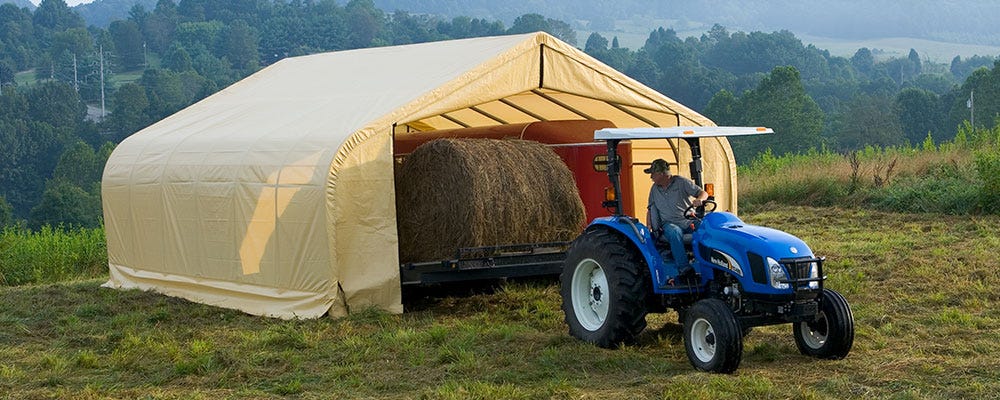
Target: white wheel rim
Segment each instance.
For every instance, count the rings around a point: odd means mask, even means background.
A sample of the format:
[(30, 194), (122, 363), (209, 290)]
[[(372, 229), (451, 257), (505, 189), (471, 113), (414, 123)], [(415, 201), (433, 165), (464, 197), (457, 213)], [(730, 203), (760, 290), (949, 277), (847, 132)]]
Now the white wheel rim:
[(573, 308), (578, 321), (587, 331), (595, 331), (601, 328), (607, 319), (610, 300), (610, 293), (607, 278), (601, 266), (594, 259), (584, 259), (577, 265), (572, 279), (571, 294)]
[(820, 331), (814, 330), (809, 324), (804, 322), (799, 324), (800, 333), (803, 340), (807, 346), (813, 349), (820, 349), (826, 342), (829, 335), (829, 323), (825, 316), (825, 313), (821, 312), (818, 317), (817, 321), (813, 323), (827, 328), (825, 333)]
[(717, 339), (712, 326), (710, 322), (703, 318), (700, 318), (692, 323), (691, 331), (689, 339), (691, 346), (696, 357), (702, 362), (710, 362), (715, 356)]

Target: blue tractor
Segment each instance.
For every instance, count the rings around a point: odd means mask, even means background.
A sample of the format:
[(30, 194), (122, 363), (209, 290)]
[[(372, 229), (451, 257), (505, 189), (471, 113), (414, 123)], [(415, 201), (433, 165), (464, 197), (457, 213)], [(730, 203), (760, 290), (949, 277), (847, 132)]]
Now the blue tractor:
[(602, 129), (595, 132), (595, 139), (607, 141), (607, 171), (612, 187), (605, 205), (613, 212), (612, 216), (594, 219), (568, 250), (560, 278), (563, 311), (572, 336), (608, 349), (632, 342), (645, 327), (647, 313), (676, 310), (683, 327), (685, 349), (691, 364), (698, 370), (721, 373), (735, 372), (741, 362), (744, 336), (757, 326), (791, 323), (795, 342), (801, 354), (824, 359), (840, 359), (847, 356), (853, 345), (854, 323), (851, 309), (842, 295), (824, 287), (823, 258), (817, 257), (803, 241), (785, 232), (745, 223), (732, 213), (714, 210), (714, 201), (690, 211), (689, 218), (701, 220), (698, 229), (683, 238), (694, 272), (672, 281), (664, 271), (677, 271), (671, 264), (673, 257), (663, 257), (648, 227), (632, 216), (622, 214), (618, 144), (624, 140), (677, 139), (686, 141), (691, 151), (690, 169), (694, 183), (703, 188), (700, 138), (772, 133), (770, 129), (733, 127), (678, 127), (667, 128)]

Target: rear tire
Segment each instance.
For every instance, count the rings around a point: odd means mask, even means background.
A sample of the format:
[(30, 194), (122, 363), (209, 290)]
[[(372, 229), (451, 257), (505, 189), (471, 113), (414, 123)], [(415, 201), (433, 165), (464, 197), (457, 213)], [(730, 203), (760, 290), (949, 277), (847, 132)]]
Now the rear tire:
[(605, 348), (613, 348), (625, 343), (633, 343), (636, 337), (646, 326), (646, 294), (651, 284), (644, 273), (645, 262), (621, 235), (605, 229), (599, 229), (586, 232), (575, 240), (568, 252), (560, 278), (561, 284), (562, 307), (570, 335)]
[(726, 303), (717, 299), (706, 299), (696, 302), (686, 313), (684, 324), (684, 339), (685, 347), (689, 361), (698, 370), (717, 373), (730, 373), (736, 370), (741, 362), (743, 347), (740, 325), (732, 311)]
[(852, 312), (845, 298), (834, 290), (823, 289), (820, 300), (819, 312), (815, 321), (805, 322), (800, 322), (793, 324), (793, 331), (796, 344), (801, 353), (808, 356), (824, 359), (841, 359), (847, 356), (853, 346), (854, 332), (854, 320)]

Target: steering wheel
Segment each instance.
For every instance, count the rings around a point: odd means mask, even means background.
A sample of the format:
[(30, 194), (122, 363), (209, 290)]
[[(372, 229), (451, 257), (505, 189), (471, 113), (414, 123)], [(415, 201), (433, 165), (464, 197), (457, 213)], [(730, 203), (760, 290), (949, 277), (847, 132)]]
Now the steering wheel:
[[(695, 211), (698, 207), (692, 204), (685, 209), (684, 214), (685, 218), (692, 220), (698, 219)], [(707, 213), (715, 211), (717, 207), (717, 203), (713, 200), (709, 199), (702, 202), (702, 206), (706, 207), (705, 212)], [(711, 203), (711, 209), (706, 208)]]

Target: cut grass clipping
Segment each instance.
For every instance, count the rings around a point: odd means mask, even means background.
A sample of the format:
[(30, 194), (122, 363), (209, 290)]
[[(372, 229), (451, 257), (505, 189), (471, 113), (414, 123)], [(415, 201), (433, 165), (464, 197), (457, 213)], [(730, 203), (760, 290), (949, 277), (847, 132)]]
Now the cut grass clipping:
[(404, 160), (396, 175), (397, 211), (401, 262), (431, 261), (452, 258), (458, 248), (573, 240), (584, 224), (584, 208), (571, 172), (553, 151), (540, 143), (520, 140), (472, 139), (438, 139), (420, 146)]

